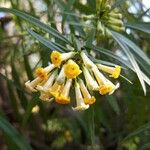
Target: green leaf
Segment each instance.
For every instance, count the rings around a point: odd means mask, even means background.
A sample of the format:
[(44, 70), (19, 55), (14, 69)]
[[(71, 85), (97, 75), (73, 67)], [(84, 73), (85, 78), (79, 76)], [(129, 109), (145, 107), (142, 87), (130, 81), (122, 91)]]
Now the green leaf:
[(22, 87), (20, 80), (19, 75), (16, 68), (15, 64), (12, 62), (11, 61), (12, 75), (13, 79), (15, 84), (16, 84), (18, 88), (17, 87), (16, 89), (20, 102), (23, 108), (26, 109), (26, 107), (28, 103), (27, 98), (24, 91), (20, 90), (18, 90), (19, 87), (19, 89), (23, 88)]
[(70, 44), (71, 43), (67, 40), (69, 39), (67, 39), (56, 30), (48, 25), (45, 24), (40, 21), (38, 21), (40, 20), (30, 15), (29, 14), (22, 11), (16, 10), (16, 9), (0, 8), (0, 11), (5, 12), (13, 13), (15, 15), (22, 18), (23, 19), (32, 24), (40, 28), (46, 32), (47, 33), (51, 34), (55, 37), (65, 42)]
[(33, 97), (30, 102), (29, 102), (25, 113), (23, 119), (23, 126), (25, 126), (28, 120), (32, 113), (32, 109), (38, 102), (38, 98), (39, 96), (36, 92), (35, 94), (34, 92)]
[(123, 142), (128, 139), (138, 135), (141, 133), (143, 133), (145, 131), (150, 129), (150, 122), (147, 123), (133, 132), (131, 133), (121, 141)]
[(0, 128), (3, 132), (4, 134), (10, 141), (7, 142), (12, 142), (17, 148), (19, 150), (30, 150), (32, 149), (25, 139), (21, 136), (23, 135), (20, 135), (18, 131), (5, 119), (5, 117), (0, 114)]
[(129, 39), (121, 34), (117, 33), (118, 32), (111, 31), (113, 35), (113, 37), (114, 37), (118, 38), (121, 42), (126, 44), (127, 46), (131, 48), (132, 52), (133, 52), (143, 59), (146, 63), (150, 65), (150, 60), (144, 52), (134, 43)]
[(150, 35), (150, 21), (149, 23), (141, 22), (137, 22), (129, 23), (129, 22), (125, 24), (125, 26), (131, 28), (136, 29), (142, 31), (146, 33), (149, 33)]
[(128, 0), (117, 0), (112, 7), (112, 9), (113, 9), (121, 5), (123, 5), (123, 3), (124, 3)]
[(121, 37), (119, 33), (119, 35), (114, 33), (113, 31), (112, 34), (114, 38), (120, 46), (128, 58), (133, 67), (134, 68), (137, 75), (142, 86), (144, 93), (145, 95), (146, 93), (146, 88), (143, 76), (142, 77), (142, 72), (135, 59), (133, 55), (130, 51), (127, 45), (124, 45), (126, 44), (122, 41), (123, 39), (121, 41), (122, 34)]
[(115, 112), (117, 113), (115, 114), (120, 114), (120, 108), (116, 99), (116, 98), (111, 95), (112, 96), (108, 95), (110, 96), (106, 96), (107, 99), (110, 105), (114, 111)]
[(31, 35), (43, 44), (52, 50), (56, 50), (62, 52), (64, 52), (61, 48), (57, 46), (59, 44), (57, 42), (57, 45), (54, 43), (53, 43), (50, 41), (44, 38), (40, 35), (31, 30), (27, 30)]
[(150, 148), (150, 143), (147, 143), (143, 145), (140, 147), (140, 150), (149, 150)]

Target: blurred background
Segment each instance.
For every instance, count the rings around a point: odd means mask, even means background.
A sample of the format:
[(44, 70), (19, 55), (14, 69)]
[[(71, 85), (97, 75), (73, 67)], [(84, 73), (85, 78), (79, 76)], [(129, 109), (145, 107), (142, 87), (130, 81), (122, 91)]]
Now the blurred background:
[[(90, 20), (82, 18), (81, 15), (87, 15), (96, 14), (96, 0), (0, 0), (0, 7), (11, 8), (7, 10), (0, 9), (0, 150), (26, 150), (30, 149), (41, 150), (51, 150), (59, 149), (70, 150), (79, 149), (114, 150), (150, 150), (150, 88), (146, 83), (147, 92), (145, 96), (142, 87), (137, 76), (130, 58), (114, 40), (114, 36), (110, 37), (101, 36), (96, 42), (95, 40), (97, 37), (95, 32), (96, 24)], [(50, 43), (46, 43), (49, 41), (55, 43), (57, 47), (63, 50), (70, 47), (61, 40), (61, 35), (54, 32), (51, 34), (52, 29), (56, 29), (68, 39), (73, 41), (75, 47), (80, 48), (89, 41), (100, 47), (98, 51), (93, 49), (88, 51), (93, 57), (93, 61), (103, 60), (108, 63), (118, 64), (123, 66), (122, 76), (118, 80), (122, 86), (112, 96), (102, 96), (96, 95), (97, 99), (96, 103), (89, 109), (83, 112), (73, 112), (71, 106), (63, 106), (53, 103), (42, 102), (38, 97), (38, 93), (29, 93), (23, 84), (28, 80), (32, 80), (34, 76), (33, 72), (36, 67), (40, 66), (44, 67), (48, 65), (50, 52), (56, 47)], [(141, 79), (150, 85), (150, 58), (150, 47), (149, 43), (150, 39), (150, 1), (146, 0), (110, 0), (109, 3), (113, 9), (117, 9), (122, 15), (125, 28), (124, 32), (117, 31), (129, 39), (128, 44), (129, 50), (135, 50), (131, 52), (141, 69), (142, 75)], [(51, 27), (50, 29), (43, 25), (36, 24), (34, 19), (29, 17), (30, 15)], [(31, 30), (31, 29), (40, 35), (45, 38), (37, 37)], [(28, 16), (23, 13), (26, 12)]]

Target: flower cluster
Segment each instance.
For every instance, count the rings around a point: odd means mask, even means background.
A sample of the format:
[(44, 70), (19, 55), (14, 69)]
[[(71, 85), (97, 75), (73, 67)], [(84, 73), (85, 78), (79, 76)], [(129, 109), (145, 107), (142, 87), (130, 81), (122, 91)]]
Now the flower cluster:
[[(54, 98), (56, 102), (60, 104), (69, 104), (71, 101), (70, 95), (71, 87), (73, 87), (72, 90), (73, 88), (75, 92), (76, 102), (76, 106), (72, 108), (74, 109), (72, 110), (79, 111), (80, 111), (88, 109), (90, 105), (92, 105), (96, 101), (95, 97), (90, 93), (93, 91), (97, 91), (102, 95), (108, 94), (112, 94), (119, 86), (119, 82), (116, 86), (111, 81), (107, 79), (101, 71), (108, 73), (110, 77), (115, 78), (115, 79), (119, 77), (121, 71), (121, 67), (119, 66), (112, 67), (103, 65), (101, 64), (94, 64), (87, 56), (82, 50), (80, 54), (76, 52), (60, 53), (57, 51), (53, 51), (50, 56), (51, 61), (50, 65), (44, 68), (37, 68), (35, 72), (36, 78), (32, 81), (28, 81), (24, 84), (30, 91), (35, 92), (39, 91), (40, 92), (40, 96), (39, 98), (44, 101), (52, 101)], [(79, 60), (76, 59), (76, 55), (79, 55)], [(81, 79), (81, 78), (82, 74), (84, 75), (84, 79)]]

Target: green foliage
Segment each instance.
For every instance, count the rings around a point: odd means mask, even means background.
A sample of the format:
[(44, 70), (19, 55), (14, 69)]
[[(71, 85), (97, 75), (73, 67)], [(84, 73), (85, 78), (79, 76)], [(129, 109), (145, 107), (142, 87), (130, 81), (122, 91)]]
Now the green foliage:
[[(6, 13), (0, 21), (1, 25), (0, 32), (0, 83), (1, 87), (0, 98), (0, 108), (2, 113), (7, 115), (8, 120), (1, 113), (0, 118), (0, 139), (4, 139), (3, 143), (9, 149), (21, 149), (25, 150), (32, 149), (92, 149), (145, 150), (150, 148), (150, 139), (149, 135), (150, 123), (149, 113), (150, 107), (150, 57), (149, 59), (150, 51), (149, 44), (150, 22), (146, 22), (144, 18), (149, 16), (149, 11), (140, 0), (124, 0), (110, 1), (111, 9), (108, 5), (101, 10), (98, 10), (98, 2), (103, 6), (106, 1), (96, 0), (87, 0), (84, 5), (84, 1), (66, 0), (62, 1), (60, 0), (50, 1), (46, 0), (40, 1), (40, 7), (36, 5), (38, 1), (30, 0), (26, 0), (26, 6), (23, 0), (4, 0), (3, 4), (10, 4), (10, 8), (0, 7), (0, 12)], [(101, 96), (96, 93), (95, 96), (97, 100), (95, 104), (87, 111), (78, 113), (72, 111), (71, 107), (57, 105), (53, 102), (51, 103), (39, 101), (39, 93), (32, 94), (26, 91), (24, 84), (27, 80), (32, 80), (34, 76), (34, 69), (38, 66), (46, 66), (49, 62), (49, 55), (52, 50), (56, 50), (62, 52), (67, 52), (73, 49), (77, 51), (85, 50), (92, 61), (111, 66), (115, 66), (117, 64), (122, 66), (123, 70), (119, 79), (121, 86), (118, 91), (112, 96)], [(101, 18), (105, 12), (113, 12), (117, 12), (122, 14), (122, 20), (126, 29), (122, 32), (110, 27), (106, 23), (109, 16)], [(39, 106), (39, 111), (35, 112), (32, 111), (35, 106)], [(101, 25), (101, 33), (97, 28), (99, 21)], [(130, 11), (131, 7), (135, 9), (135, 13)], [(12, 23), (16, 25), (12, 27), (8, 25)], [(6, 31), (12, 31), (10, 36)], [(143, 94), (142, 89), (143, 89), (145, 96)]]

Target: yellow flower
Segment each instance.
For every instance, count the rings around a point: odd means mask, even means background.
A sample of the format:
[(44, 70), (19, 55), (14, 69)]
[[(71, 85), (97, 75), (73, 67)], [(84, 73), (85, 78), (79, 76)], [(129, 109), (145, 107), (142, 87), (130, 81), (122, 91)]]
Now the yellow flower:
[(53, 51), (51, 54), (50, 59), (51, 57), (51, 62), (57, 67), (59, 67), (61, 65), (62, 61), (62, 54), (57, 51)]
[(84, 100), (81, 93), (79, 84), (76, 82), (75, 85), (75, 89), (76, 101), (76, 105), (78, 106), (71, 108), (75, 111), (81, 111), (85, 110), (89, 108), (89, 105), (86, 105), (84, 102)]
[(55, 68), (56, 67), (52, 64), (50, 64), (50, 65), (44, 68), (41, 67), (36, 69), (35, 71), (35, 75), (43, 80), (47, 80), (48, 74), (49, 72)]
[(32, 113), (38, 113), (40, 109), (38, 105), (34, 106), (32, 109)]
[(37, 85), (36, 89), (38, 89), (40, 91), (48, 91), (49, 89), (52, 85), (56, 77), (58, 71), (56, 70), (54, 71), (50, 74), (49, 78), (45, 83), (44, 81), (43, 85)]
[(90, 90), (98, 90), (99, 87), (96, 81), (94, 80), (89, 71), (86, 67), (83, 66), (83, 74), (84, 74), (87, 86), (89, 89)]
[(41, 93), (39, 98), (43, 101), (47, 102), (51, 102), (53, 99), (53, 98), (49, 91), (44, 92), (44, 91), (39, 92)]
[(111, 93), (113, 91), (113, 87), (109, 84), (103, 84), (105, 85), (101, 85), (99, 89), (99, 93), (102, 95), (104, 95), (108, 93)]
[(63, 85), (60, 84), (56, 81), (53, 86), (49, 89), (49, 91), (53, 97), (54, 96), (56, 99), (58, 97), (63, 88)]
[(87, 104), (91, 105), (91, 104), (95, 103), (96, 100), (94, 96), (91, 96), (83, 81), (82, 79), (79, 79), (79, 83), (82, 94), (84, 97), (84, 103)]
[(56, 102), (60, 104), (66, 104), (70, 103), (70, 99), (69, 94), (70, 88), (72, 84), (72, 79), (67, 79), (67, 80), (64, 87), (63, 88), (61, 94), (57, 97), (56, 98)]
[(110, 81), (99, 71), (97, 67), (93, 67), (92, 70), (98, 83), (99, 83), (99, 92), (101, 95), (108, 94), (106, 93), (112, 94), (118, 87), (118, 83), (116, 86)]
[(66, 65), (65, 63), (64, 70), (65, 74), (67, 78), (71, 79), (75, 78), (82, 72), (79, 67), (73, 60), (69, 60), (67, 63)]
[(42, 79), (43, 80), (47, 80), (48, 77), (46, 71), (42, 68), (37, 68), (35, 72), (36, 76)]
[(75, 52), (61, 53), (57, 51), (54, 51), (52, 52), (50, 57), (53, 64), (57, 67), (59, 67), (61, 65), (62, 61), (64, 61), (74, 56), (75, 54)]
[(104, 66), (106, 65), (97, 64), (97, 67), (101, 70), (105, 72), (110, 74), (110, 77), (112, 77), (116, 79), (117, 78), (118, 78), (121, 72), (121, 66), (118, 66), (118, 65), (114, 67)]
[(38, 77), (36, 78), (32, 81), (30, 81), (30, 80), (25, 83), (26, 88), (31, 91), (34, 92), (38, 91), (34, 88), (42, 81), (42, 79)]

